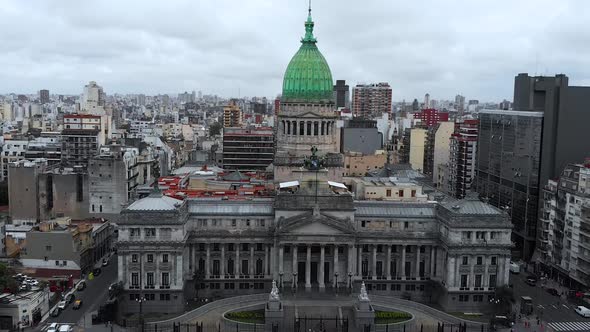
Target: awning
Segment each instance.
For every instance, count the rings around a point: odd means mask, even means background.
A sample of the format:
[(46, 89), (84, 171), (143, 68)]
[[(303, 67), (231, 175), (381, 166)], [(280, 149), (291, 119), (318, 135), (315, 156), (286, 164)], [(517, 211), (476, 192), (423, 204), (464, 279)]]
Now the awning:
[(287, 182), (283, 182), (279, 184), (279, 188), (281, 189), (286, 188), (295, 187), (300, 185), (299, 181), (289, 181)]
[(335, 182), (331, 181), (328, 181), (328, 184), (333, 187), (341, 188), (342, 189), (347, 189), (345, 190), (349, 189), (342, 183)]

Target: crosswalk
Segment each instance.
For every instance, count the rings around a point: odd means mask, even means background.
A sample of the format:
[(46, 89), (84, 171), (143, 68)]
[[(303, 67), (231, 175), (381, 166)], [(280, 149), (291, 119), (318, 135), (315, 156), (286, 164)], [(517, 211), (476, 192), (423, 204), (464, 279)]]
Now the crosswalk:
[(584, 322), (556, 322), (548, 323), (548, 326), (552, 328), (555, 332), (568, 331), (590, 331), (590, 322), (586, 321)]

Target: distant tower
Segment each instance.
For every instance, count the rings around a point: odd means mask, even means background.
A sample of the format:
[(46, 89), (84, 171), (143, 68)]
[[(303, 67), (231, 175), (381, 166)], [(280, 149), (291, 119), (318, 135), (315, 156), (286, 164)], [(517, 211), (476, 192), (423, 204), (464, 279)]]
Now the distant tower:
[(430, 107), (430, 95), (427, 93), (426, 92), (424, 99), (424, 107), (425, 109), (429, 109)]
[(39, 91), (39, 95), (40, 103), (43, 104), (48, 103), (49, 101), (49, 90), (44, 90), (46, 89)]

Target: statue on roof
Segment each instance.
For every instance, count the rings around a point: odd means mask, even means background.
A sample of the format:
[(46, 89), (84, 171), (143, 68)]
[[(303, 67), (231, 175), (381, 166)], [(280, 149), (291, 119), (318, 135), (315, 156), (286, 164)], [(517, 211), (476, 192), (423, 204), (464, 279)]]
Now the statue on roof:
[(314, 170), (316, 171), (324, 167), (324, 159), (319, 157), (317, 154), (318, 150), (316, 146), (312, 146), (310, 150), (311, 152), (311, 156), (305, 158), (304, 163), (304, 167), (309, 170)]

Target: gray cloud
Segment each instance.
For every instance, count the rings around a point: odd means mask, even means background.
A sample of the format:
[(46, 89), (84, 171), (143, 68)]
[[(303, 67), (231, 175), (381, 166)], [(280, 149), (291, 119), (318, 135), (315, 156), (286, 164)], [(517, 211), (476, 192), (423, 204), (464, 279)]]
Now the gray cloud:
[[(0, 8), (0, 92), (32, 92), (44, 88), (59, 93), (80, 93), (86, 81), (96, 80), (110, 93), (175, 93), (195, 90), (227, 96), (254, 95), (273, 97), (280, 92), (285, 68), (298, 47), (303, 31), (307, 0), (130, 1), (104, 0), (92, 2), (71, 0), (24, 1), (5, 0)], [(420, 98), (428, 91), (433, 98), (451, 98), (458, 93), (482, 100), (512, 99), (513, 77), (520, 72), (545, 74), (566, 73), (572, 84), (590, 84), (590, 31), (585, 25), (590, 19), (590, 3), (586, 1), (510, 0), (450, 1), (317, 1), (313, 5), (318, 45), (331, 66), (334, 79), (345, 79), (350, 83), (388, 81), (392, 85), (394, 100)]]

